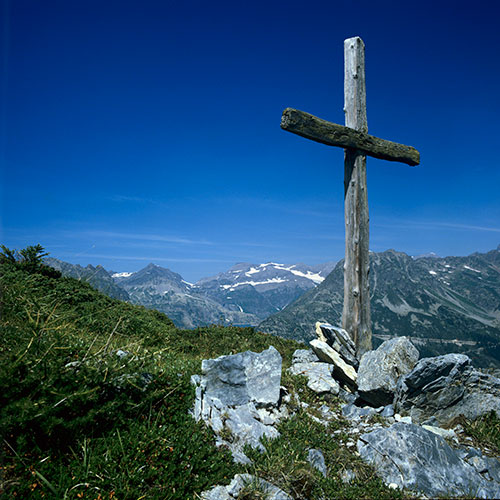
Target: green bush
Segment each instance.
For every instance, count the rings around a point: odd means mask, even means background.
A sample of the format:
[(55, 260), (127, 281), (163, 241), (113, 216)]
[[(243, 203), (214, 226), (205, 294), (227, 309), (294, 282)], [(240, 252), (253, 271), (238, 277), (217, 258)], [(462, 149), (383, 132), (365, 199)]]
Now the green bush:
[(12, 250), (3, 245), (0, 245), (1, 250), (0, 255), (0, 264), (4, 266), (16, 267), (24, 270), (30, 273), (39, 273), (47, 276), (56, 278), (61, 277), (61, 272), (43, 264), (43, 258), (48, 255), (40, 244), (33, 246), (29, 246), (25, 249), (19, 250)]

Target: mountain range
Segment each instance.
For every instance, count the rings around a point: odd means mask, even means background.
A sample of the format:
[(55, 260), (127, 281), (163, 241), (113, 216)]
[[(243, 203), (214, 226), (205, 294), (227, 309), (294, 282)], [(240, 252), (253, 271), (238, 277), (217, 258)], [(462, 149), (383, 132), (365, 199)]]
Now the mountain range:
[(46, 257), (43, 263), (60, 271), (64, 276), (68, 276), (87, 282), (95, 288), (109, 296), (116, 299), (128, 301), (129, 297), (128, 293), (121, 287), (117, 284), (110, 273), (100, 265), (95, 266), (89, 265), (84, 267), (66, 262), (50, 257)]
[(193, 284), (186, 281), (178, 274), (168, 269), (152, 264), (134, 273), (106, 271), (102, 266), (91, 266), (83, 267), (71, 264), (52, 258), (46, 258), (45, 263), (59, 270), (64, 274), (87, 281), (96, 288), (113, 297), (161, 311), (168, 315), (179, 328), (190, 328), (210, 324), (226, 324), (255, 326), (270, 315), (278, 311), (310, 289), (322, 282), (335, 266), (334, 262), (313, 266), (302, 264), (287, 265), (276, 263), (254, 264), (240, 262), (227, 271), (212, 277), (204, 278)]
[[(316, 320), (340, 325), (343, 299), (343, 261), (315, 266), (300, 264), (285, 265), (271, 262), (262, 264), (240, 263), (222, 273), (190, 283), (171, 270), (152, 264), (134, 273), (108, 271), (101, 266), (82, 267), (48, 257), (46, 263), (68, 275), (84, 280), (110, 296), (164, 312), (182, 329), (212, 324), (226, 324), (256, 326), (264, 332), (307, 342), (314, 337), (314, 327)], [(388, 338), (405, 335), (412, 339), (424, 356), (432, 356), (449, 352), (467, 353), (479, 367), (500, 366), (500, 246), (495, 250), (462, 257), (439, 257), (433, 254), (415, 257), (393, 250), (371, 254), (370, 287), (373, 338), (375, 347)]]
[[(420, 351), (422, 356), (432, 356), (449, 352), (461, 352), (469, 355), (479, 367), (500, 366), (500, 246), (495, 250), (485, 253), (475, 253), (466, 257), (449, 257), (441, 258), (434, 255), (416, 258), (394, 250), (378, 253), (370, 253), (370, 290), (372, 326), (374, 346), (389, 338), (397, 336), (408, 336)], [(316, 287), (310, 290), (282, 310), (264, 320), (257, 328), (262, 331), (306, 342), (314, 337), (314, 326), (316, 321), (325, 321), (335, 325), (341, 322), (343, 295), (343, 261), (340, 261), (330, 275)]]

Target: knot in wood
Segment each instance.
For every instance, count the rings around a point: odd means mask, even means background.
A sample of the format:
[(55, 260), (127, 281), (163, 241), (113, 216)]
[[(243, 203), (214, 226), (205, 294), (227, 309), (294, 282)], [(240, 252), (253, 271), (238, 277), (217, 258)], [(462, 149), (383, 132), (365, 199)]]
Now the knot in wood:
[(289, 115), (284, 112), (281, 118), (281, 122), (280, 127), (283, 128), (287, 128), (290, 122)]

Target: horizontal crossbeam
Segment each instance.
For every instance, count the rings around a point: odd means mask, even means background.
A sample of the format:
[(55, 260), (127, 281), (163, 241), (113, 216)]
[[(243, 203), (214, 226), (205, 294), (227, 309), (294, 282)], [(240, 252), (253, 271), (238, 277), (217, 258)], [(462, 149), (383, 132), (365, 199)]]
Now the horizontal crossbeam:
[(318, 118), (308, 113), (291, 108), (286, 108), (283, 112), (281, 120), (281, 128), (301, 136), (327, 145), (360, 150), (366, 155), (385, 160), (400, 162), (413, 166), (419, 165), (420, 159), (420, 154), (415, 148), (381, 139), (359, 131)]

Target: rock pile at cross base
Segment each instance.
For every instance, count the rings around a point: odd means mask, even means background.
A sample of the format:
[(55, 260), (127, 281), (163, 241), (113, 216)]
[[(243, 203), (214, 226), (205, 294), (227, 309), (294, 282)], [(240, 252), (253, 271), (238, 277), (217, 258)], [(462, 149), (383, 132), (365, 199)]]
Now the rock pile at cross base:
[[(500, 460), (483, 455), (478, 449), (459, 445), (457, 434), (463, 431), (460, 426), (447, 430), (456, 418), (462, 416), (472, 420), (493, 410), (500, 418), (500, 379), (474, 370), (467, 355), (452, 354), (419, 360), (419, 352), (405, 336), (386, 341), (376, 350), (365, 353), (360, 360), (356, 359), (354, 344), (345, 330), (325, 323), (316, 323), (317, 339), (310, 342), (311, 348), (295, 351), (289, 372), (306, 376), (308, 388), (319, 394), (338, 396), (346, 402), (341, 414), (350, 421), (360, 457), (373, 466), (382, 479), (392, 488), (401, 488), (431, 497), (472, 495), (479, 498), (500, 498)], [(282, 362), (280, 354), (273, 346), (258, 354), (249, 351), (202, 361), (202, 374), (191, 377), (196, 389), (194, 418), (205, 422), (216, 434), (218, 446), (228, 446), (236, 462), (251, 463), (243, 450), (245, 444), (262, 451), (261, 437), (276, 438), (279, 434), (275, 424), (292, 414), (290, 402), (293, 396), (295, 405), (308, 406), (280, 385)], [(217, 486), (203, 493), (204, 500), (236, 500), (246, 484), (258, 483), (271, 500), (289, 500), (291, 496), (264, 480), (243, 474), (235, 477), (229, 486)], [(309, 450), (309, 462), (325, 476), (329, 473), (321, 450)], [(327, 404), (320, 408), (321, 416), (313, 415), (309, 417), (325, 424), (339, 417)], [(374, 415), (380, 415), (378, 424), (367, 422)], [(341, 478), (349, 482), (353, 478)]]

